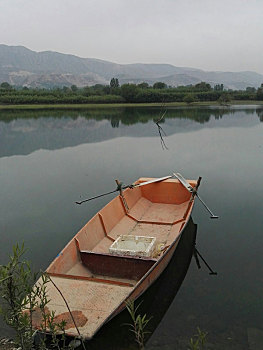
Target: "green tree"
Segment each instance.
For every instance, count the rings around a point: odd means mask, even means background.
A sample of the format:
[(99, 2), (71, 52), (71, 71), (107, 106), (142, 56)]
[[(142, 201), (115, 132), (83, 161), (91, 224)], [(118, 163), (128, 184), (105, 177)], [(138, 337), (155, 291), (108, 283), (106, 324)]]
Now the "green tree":
[(63, 93), (69, 93), (71, 91), (69, 87), (65, 86), (64, 85), (62, 89)]
[(217, 84), (214, 86), (214, 90), (217, 91), (223, 91), (224, 89), (224, 85), (222, 84)]
[(138, 87), (143, 89), (148, 88), (149, 88), (149, 84), (147, 82), (143, 82), (137, 85)]
[(256, 88), (254, 87), (246, 87), (246, 92), (256, 93), (254, 92), (256, 92)]
[(110, 87), (113, 88), (118, 88), (120, 86), (119, 83), (118, 79), (116, 78), (112, 78), (110, 82)]
[(188, 103), (186, 104), (190, 104), (197, 101), (197, 99), (195, 95), (193, 94), (188, 94), (183, 98), (183, 102)]
[(153, 88), (156, 89), (163, 89), (167, 88), (167, 85), (165, 83), (161, 82), (157, 82), (153, 84)]
[(103, 91), (103, 90), (105, 86), (105, 85), (100, 84), (96, 84), (90, 88), (94, 89), (96, 91)]
[(230, 94), (226, 93), (222, 93), (218, 100), (218, 102), (222, 105), (227, 105), (231, 102), (231, 98)]
[(257, 90), (256, 96), (257, 100), (263, 100), (263, 84), (261, 84), (261, 88), (260, 86)]
[(196, 84), (194, 87), (195, 90), (202, 91), (211, 91), (212, 89), (210, 84), (205, 82), (201, 82), (201, 83)]
[(12, 89), (12, 87), (8, 82), (5, 82), (1, 83), (0, 87), (1, 89), (10, 90)]
[(107, 95), (109, 95), (111, 93), (111, 89), (109, 85), (105, 85), (102, 90), (102, 94)]
[(138, 93), (139, 88), (134, 84), (123, 84), (121, 87), (121, 92), (120, 92), (122, 97), (124, 97), (127, 102), (135, 102), (137, 93)]
[(77, 92), (78, 89), (76, 85), (72, 85), (71, 88), (72, 92)]

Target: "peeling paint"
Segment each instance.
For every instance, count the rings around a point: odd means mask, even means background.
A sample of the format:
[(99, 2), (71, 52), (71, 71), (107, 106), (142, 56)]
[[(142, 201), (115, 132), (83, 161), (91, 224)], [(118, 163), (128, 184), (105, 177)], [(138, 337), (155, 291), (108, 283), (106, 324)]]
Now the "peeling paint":
[(55, 316), (54, 321), (57, 323), (59, 323), (64, 320), (66, 323), (65, 329), (75, 328), (75, 325), (72, 319), (71, 315), (72, 313), (72, 315), (77, 326), (78, 327), (82, 327), (86, 324), (88, 320), (86, 316), (81, 312), (83, 311), (72, 311), (71, 313), (67, 312)]
[[(83, 311), (72, 311), (71, 314), (68, 312), (62, 313), (54, 317), (54, 323), (60, 323), (64, 320), (66, 322), (65, 329), (75, 328), (75, 325), (72, 318), (73, 315), (73, 317), (77, 327), (82, 327), (86, 324), (88, 320), (86, 316), (81, 312)], [(32, 321), (34, 328), (39, 329), (41, 328), (41, 325), (44, 325), (43, 315), (41, 310), (40, 308), (36, 308), (33, 312), (32, 317)], [(46, 308), (45, 306), (44, 311), (46, 315), (50, 315), (50, 311), (47, 306)], [(25, 312), (29, 315), (29, 310)]]

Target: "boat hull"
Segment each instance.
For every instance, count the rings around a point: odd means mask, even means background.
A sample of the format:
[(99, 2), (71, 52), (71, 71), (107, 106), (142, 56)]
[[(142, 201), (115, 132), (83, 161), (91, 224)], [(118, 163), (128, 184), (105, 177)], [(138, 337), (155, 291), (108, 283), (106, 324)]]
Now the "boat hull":
[[(141, 178), (135, 183), (141, 185), (136, 188), (129, 188), (122, 192), (102, 209), (78, 232), (47, 269), (47, 273), (50, 277), (50, 282), (48, 286), (48, 294), (51, 301), (48, 306), (50, 312), (55, 312), (59, 320), (66, 318), (66, 334), (74, 337), (80, 334), (85, 339), (91, 339), (101, 327), (124, 309), (128, 300), (136, 300), (157, 280), (169, 263), (175, 251), (181, 236), (189, 220), (194, 203), (194, 198), (176, 179), (167, 179), (159, 183), (150, 178)], [(110, 246), (122, 234), (142, 237), (155, 237), (156, 241), (155, 250), (151, 257), (133, 256), (118, 256), (110, 253)], [(188, 180), (191, 186), (195, 187), (197, 183), (195, 180)], [(39, 329), (39, 321), (35, 323), (35, 327)], [(147, 185), (143, 186), (144, 181)]]

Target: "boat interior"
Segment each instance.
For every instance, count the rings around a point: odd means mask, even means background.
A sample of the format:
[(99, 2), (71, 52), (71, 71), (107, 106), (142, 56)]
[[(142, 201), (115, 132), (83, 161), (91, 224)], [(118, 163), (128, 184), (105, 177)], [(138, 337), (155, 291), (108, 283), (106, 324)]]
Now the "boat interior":
[[(144, 186), (125, 189), (122, 193), (111, 201), (94, 216), (76, 235), (61, 252), (46, 271), (51, 276), (106, 283), (130, 287), (134, 286), (160, 258), (173, 242), (177, 242), (181, 232), (191, 212), (193, 201), (189, 192), (175, 179), (169, 179), (164, 181), (150, 184)], [(154, 248), (150, 255), (144, 256), (135, 253), (131, 256), (126, 254), (114, 254), (109, 250), (112, 245), (121, 235), (156, 238)], [(140, 178), (135, 184), (139, 184), (151, 180), (151, 178)], [(194, 187), (197, 181), (192, 180), (188, 182)]]

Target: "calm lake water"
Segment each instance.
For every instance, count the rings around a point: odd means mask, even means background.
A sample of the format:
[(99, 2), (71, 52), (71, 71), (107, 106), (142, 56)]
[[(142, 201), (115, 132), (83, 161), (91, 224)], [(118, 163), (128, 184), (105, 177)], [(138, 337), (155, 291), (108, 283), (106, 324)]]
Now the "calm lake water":
[[(167, 273), (151, 293), (155, 295), (158, 288), (162, 291), (152, 302), (147, 312), (148, 317), (155, 313), (154, 330), (147, 344), (147, 349), (186, 349), (190, 339), (196, 332), (197, 327), (208, 333), (208, 343), (214, 349), (249, 349), (249, 343), (256, 341), (255, 334), (263, 333), (263, 221), (262, 210), (263, 188), (263, 108), (258, 106), (233, 107), (229, 108), (169, 108), (161, 125), (165, 133), (164, 140), (168, 150), (162, 147), (157, 127), (153, 120), (160, 116), (160, 108), (97, 109), (85, 111), (0, 111), (0, 264), (6, 263), (13, 244), (24, 241), (27, 248), (27, 255), (35, 269), (45, 269), (69, 240), (111, 197), (104, 197), (81, 206), (74, 205), (75, 201), (115, 189), (115, 182), (117, 178), (127, 184), (131, 183), (141, 176), (162, 177), (176, 171), (182, 173), (188, 179), (202, 177), (199, 194), (220, 218), (212, 221), (201, 204), (196, 202), (192, 217), (197, 227), (197, 248), (219, 275), (211, 276), (203, 264), (199, 271), (193, 258), (184, 281), (176, 296), (170, 287), (177, 270)], [(7, 335), (7, 330), (1, 324), (0, 335)], [(98, 335), (103, 343), (103, 333)], [(111, 347), (105, 344), (105, 349)]]

